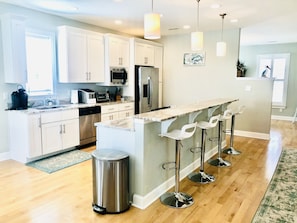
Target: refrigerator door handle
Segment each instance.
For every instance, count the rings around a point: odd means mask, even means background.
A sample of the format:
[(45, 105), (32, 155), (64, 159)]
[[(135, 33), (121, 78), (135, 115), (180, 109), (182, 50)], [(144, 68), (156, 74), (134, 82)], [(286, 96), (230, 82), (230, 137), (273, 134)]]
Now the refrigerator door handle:
[(151, 77), (148, 77), (148, 85), (147, 92), (148, 106), (151, 107), (152, 106), (151, 103)]

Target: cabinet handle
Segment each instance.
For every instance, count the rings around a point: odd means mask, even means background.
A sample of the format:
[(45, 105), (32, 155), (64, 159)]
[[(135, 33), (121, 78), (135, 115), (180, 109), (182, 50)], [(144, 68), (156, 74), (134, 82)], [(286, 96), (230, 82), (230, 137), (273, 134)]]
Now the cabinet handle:
[(65, 128), (65, 124), (63, 124), (63, 133), (65, 134), (66, 133)]
[(61, 135), (63, 131), (62, 130), (62, 125), (60, 125), (60, 133)]
[(38, 120), (39, 124), (38, 125), (39, 128), (41, 128), (41, 117), (39, 117)]
[(144, 64), (147, 64), (148, 62), (148, 58), (146, 56), (144, 59)]
[(87, 80), (91, 80), (91, 72), (89, 72), (89, 79)]

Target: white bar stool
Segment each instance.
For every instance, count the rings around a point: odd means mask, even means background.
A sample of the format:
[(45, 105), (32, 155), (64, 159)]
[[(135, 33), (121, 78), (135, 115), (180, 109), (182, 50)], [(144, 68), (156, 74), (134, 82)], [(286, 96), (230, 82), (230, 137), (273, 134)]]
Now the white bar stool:
[(231, 166), (231, 163), (227, 161), (222, 159), (221, 155), (222, 149), (222, 136), (223, 128), (222, 130), (223, 125), (223, 121), (224, 121), (231, 118), (233, 113), (232, 112), (232, 111), (228, 109), (224, 111), (223, 115), (220, 116), (218, 127), (218, 157), (215, 159), (208, 161), (208, 163), (214, 166), (222, 167), (226, 167)]
[(217, 116), (212, 116), (209, 121), (210, 122), (202, 121), (201, 121), (197, 123), (197, 127), (201, 128), (202, 129), (201, 140), (201, 157), (200, 170), (198, 173), (194, 172), (188, 175), (188, 177), (191, 181), (204, 184), (209, 183), (215, 181), (215, 177), (204, 172), (204, 158), (205, 154), (206, 136), (206, 130), (212, 128), (214, 128), (217, 124), (219, 120), (220, 116), (221, 115), (215, 115)]
[(176, 140), (175, 141), (175, 191), (173, 192), (168, 192), (162, 195), (160, 198), (161, 203), (168, 206), (176, 208), (185, 208), (192, 205), (194, 202), (193, 197), (185, 193), (179, 191), (180, 183), (180, 147), (179, 145), (182, 139), (183, 140), (192, 137), (195, 132), (197, 125), (196, 121), (195, 123), (187, 124), (183, 126), (181, 130), (176, 129), (170, 132), (164, 133), (159, 136), (164, 137), (165, 137)]
[(224, 151), (223, 149), (223, 153), (224, 153), (231, 155), (237, 155), (241, 154), (241, 152), (235, 149), (234, 149), (233, 145), (234, 137), (235, 119), (235, 116), (241, 114), (242, 114), (245, 109), (245, 107), (246, 106), (242, 105), (238, 107), (238, 110), (232, 113), (231, 122), (231, 128), (230, 133), (231, 131), (230, 140), (230, 147), (225, 149)]

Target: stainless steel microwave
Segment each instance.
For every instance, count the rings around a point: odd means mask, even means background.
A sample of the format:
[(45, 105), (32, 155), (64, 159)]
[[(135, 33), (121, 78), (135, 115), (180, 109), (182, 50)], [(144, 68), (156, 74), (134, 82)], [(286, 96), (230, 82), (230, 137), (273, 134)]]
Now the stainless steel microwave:
[(127, 72), (125, 68), (111, 68), (110, 71), (110, 80), (112, 84), (117, 85), (125, 85), (127, 82), (128, 77), (126, 76), (128, 76)]

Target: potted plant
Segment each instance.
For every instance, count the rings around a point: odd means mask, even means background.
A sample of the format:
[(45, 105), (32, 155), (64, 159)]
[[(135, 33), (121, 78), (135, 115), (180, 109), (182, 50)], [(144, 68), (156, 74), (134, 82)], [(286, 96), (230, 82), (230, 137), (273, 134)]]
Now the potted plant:
[(244, 63), (242, 61), (241, 63), (239, 59), (237, 62), (237, 77), (244, 77), (247, 70), (247, 69)]

